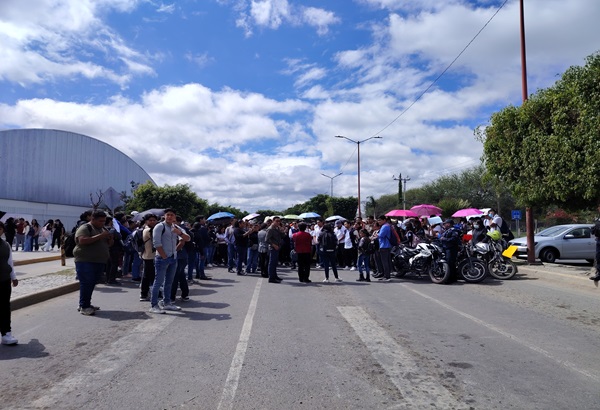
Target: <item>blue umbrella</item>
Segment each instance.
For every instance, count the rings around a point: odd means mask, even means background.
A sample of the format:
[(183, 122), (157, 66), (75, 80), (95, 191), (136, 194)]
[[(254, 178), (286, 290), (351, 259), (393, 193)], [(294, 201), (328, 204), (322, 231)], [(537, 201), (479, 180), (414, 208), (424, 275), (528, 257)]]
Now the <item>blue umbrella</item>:
[(233, 218), (236, 216), (228, 212), (218, 212), (208, 217), (207, 220), (210, 221), (216, 220), (220, 219)]
[(298, 218), (302, 219), (319, 218), (320, 216), (320, 215), (314, 212), (308, 212), (298, 215)]

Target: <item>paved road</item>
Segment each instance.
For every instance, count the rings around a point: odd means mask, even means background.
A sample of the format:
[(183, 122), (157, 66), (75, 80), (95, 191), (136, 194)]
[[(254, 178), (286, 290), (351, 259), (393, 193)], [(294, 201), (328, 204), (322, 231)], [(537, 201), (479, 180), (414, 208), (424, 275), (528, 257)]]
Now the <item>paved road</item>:
[(103, 308), (94, 318), (78, 315), (76, 292), (13, 312), (13, 328), (21, 343), (18, 347), (0, 346), (0, 356), (3, 378), (1, 397), (3, 408), (118, 409), (133, 408), (164, 409), (424, 409), (594, 409), (600, 402), (600, 311), (599, 290), (585, 277), (560, 272), (540, 273), (526, 268), (517, 280), (443, 286), (413, 279), (367, 284), (355, 282), (355, 272), (342, 271), (343, 284), (321, 284), (322, 271), (313, 272), (313, 285), (299, 284), (290, 270), (283, 270), (283, 284), (271, 284), (255, 276), (238, 277), (220, 269), (212, 269), (215, 280), (192, 286), (192, 301), (180, 303), (184, 311), (157, 316), (147, 313), (148, 303), (138, 302), (138, 290), (133, 283), (118, 287), (99, 286), (92, 301)]

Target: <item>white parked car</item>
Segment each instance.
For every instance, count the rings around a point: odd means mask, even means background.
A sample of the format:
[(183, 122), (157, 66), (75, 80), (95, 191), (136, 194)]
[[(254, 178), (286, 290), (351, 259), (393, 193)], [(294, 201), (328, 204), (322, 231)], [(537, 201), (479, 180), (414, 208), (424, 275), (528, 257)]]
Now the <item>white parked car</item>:
[[(544, 262), (554, 263), (558, 259), (584, 259), (593, 264), (595, 257), (595, 236), (591, 234), (592, 224), (568, 224), (566, 225), (557, 225), (543, 230), (534, 236), (535, 252), (535, 257), (540, 259)], [(527, 239), (524, 237), (511, 240), (508, 244), (518, 246), (516, 255), (527, 255)]]

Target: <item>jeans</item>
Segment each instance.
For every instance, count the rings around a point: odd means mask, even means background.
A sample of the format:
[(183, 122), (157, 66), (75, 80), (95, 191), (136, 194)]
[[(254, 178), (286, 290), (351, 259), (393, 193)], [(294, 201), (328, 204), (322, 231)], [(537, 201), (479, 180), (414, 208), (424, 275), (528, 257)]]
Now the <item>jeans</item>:
[(207, 245), (205, 249), (205, 255), (206, 259), (205, 263), (213, 265), (213, 261), (216, 248), (216, 244), (212, 243), (208, 245)]
[(24, 251), (29, 252), (31, 252), (33, 249), (33, 236), (26, 236), (25, 241)]
[(33, 242), (32, 248), (36, 251), (40, 250), (39, 249), (39, 235), (35, 235), (37, 236), (33, 236), (33, 239), (32, 244)]
[(257, 269), (258, 261), (258, 249), (254, 250), (250, 247), (247, 252), (247, 262), (246, 273), (256, 273)]
[(278, 250), (270, 249), (269, 252), (268, 273), (269, 279), (271, 280), (276, 279), (278, 278), (277, 273), (277, 268), (279, 256), (279, 252)]
[(335, 251), (329, 252), (325, 251), (321, 253), (321, 262), (325, 272), (325, 278), (329, 280), (329, 269), (331, 265), (335, 279), (339, 278), (338, 277), (338, 273), (336, 265), (336, 260), (337, 256)]
[(96, 284), (101, 278), (107, 265), (103, 263), (83, 262), (75, 262), (77, 276), (80, 282), (80, 296), (79, 305), (83, 308), (89, 308), (91, 305), (91, 298)]
[(188, 259), (187, 258), (177, 258), (177, 266), (175, 276), (172, 285), (171, 293), (170, 293), (172, 302), (176, 299), (176, 296), (178, 285), (181, 289), (181, 297), (184, 298), (189, 295), (189, 287), (186, 278), (186, 274), (185, 270), (187, 263)]
[(235, 244), (231, 243), (230, 242), (227, 246), (228, 267), (228, 269), (233, 269), (236, 264), (236, 254), (235, 256), (236, 249)]
[(595, 257), (596, 261), (596, 270), (597, 274), (600, 274), (600, 238), (597, 238), (596, 241), (596, 253)]
[(268, 276), (268, 253), (264, 252), (266, 253), (259, 253), (259, 265), (261, 273), (261, 276), (266, 277)]
[(381, 258), (382, 270), (383, 275), (385, 279), (389, 279), (391, 275), (391, 248), (381, 248), (380, 247), (379, 252)]
[(206, 258), (199, 254), (197, 259), (196, 260), (196, 270), (197, 268), (196, 278), (203, 278), (206, 276), (205, 272)]
[(363, 265), (366, 274), (365, 277), (369, 279), (370, 269), (370, 255), (368, 255), (364, 253), (363, 253), (358, 256), (358, 266), (359, 272), (362, 277), (363, 273)]
[(187, 273), (187, 280), (193, 280), (194, 276), (194, 269), (197, 268), (198, 259), (198, 253), (194, 248), (193, 252), (192, 250), (188, 252), (187, 267), (188, 268)]
[(17, 233), (16, 236), (16, 246), (15, 248), (18, 252), (19, 246), (20, 244), (23, 251), (24, 250), (25, 236), (26, 235), (22, 234)]
[(132, 278), (140, 278), (141, 259), (139, 255), (136, 251), (130, 250), (126, 250), (124, 257), (122, 272), (124, 276), (129, 273), (129, 267), (131, 263), (131, 270)]
[(152, 307), (156, 307), (158, 304), (158, 296), (161, 286), (163, 286), (163, 301), (165, 305), (170, 304), (171, 289), (176, 272), (177, 264), (177, 260), (173, 255), (165, 259), (157, 255), (154, 261), (155, 267), (155, 279), (152, 288), (151, 303)]
[(245, 246), (236, 246), (237, 260), (237, 273), (239, 274), (243, 272), (243, 264), (247, 264), (247, 247)]

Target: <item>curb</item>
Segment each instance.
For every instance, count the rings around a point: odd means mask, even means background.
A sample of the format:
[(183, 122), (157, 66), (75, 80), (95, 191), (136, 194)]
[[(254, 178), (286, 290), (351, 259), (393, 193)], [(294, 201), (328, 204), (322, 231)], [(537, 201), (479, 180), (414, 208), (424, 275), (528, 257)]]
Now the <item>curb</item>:
[(588, 275), (581, 273), (573, 271), (561, 272), (554, 272), (548, 269), (544, 269), (543, 265), (539, 265), (539, 267), (535, 265), (518, 265), (519, 272), (520, 270), (528, 271), (535, 274), (544, 275), (551, 275), (560, 276), (579, 279), (584, 280), (589, 280)]
[(33, 259), (29, 259), (17, 261), (14, 261), (14, 266), (19, 266), (37, 263), (40, 262), (56, 261), (61, 259), (61, 255), (53, 255), (55, 256), (50, 256), (39, 258)]
[(16, 298), (10, 302), (12, 311), (45, 301), (60, 296), (79, 290), (80, 285), (78, 281), (77, 282), (71, 283), (24, 296)]

